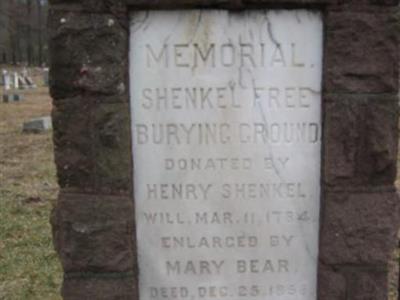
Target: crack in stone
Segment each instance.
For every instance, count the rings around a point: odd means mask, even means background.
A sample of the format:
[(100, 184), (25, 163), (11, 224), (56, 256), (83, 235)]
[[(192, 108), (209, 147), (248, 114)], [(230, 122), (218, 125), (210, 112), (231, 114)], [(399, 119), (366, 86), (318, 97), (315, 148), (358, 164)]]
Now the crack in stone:
[(277, 40), (274, 35), (273, 33), (271, 21), (270, 21), (268, 16), (268, 12), (266, 12), (264, 17), (267, 23), (267, 29), (268, 35), (270, 39), (276, 46), (276, 47), (280, 49), (281, 45)]
[(149, 18), (149, 11), (145, 11), (144, 15), (143, 13), (140, 15), (143, 15), (143, 19), (141, 19), (137, 20), (136, 18), (132, 18), (131, 23), (132, 33), (135, 33), (139, 30), (145, 25), (144, 30), (146, 30), (149, 25), (150, 24), (146, 24)]
[[(254, 103), (257, 103), (257, 107), (262, 119), (263, 123), (267, 126), (267, 119), (259, 101), (257, 99), (259, 98), (256, 91), (256, 85), (254, 76), (250, 73), (250, 74), (252, 81), (252, 86), (254, 99)], [(267, 155), (271, 158), (271, 163), (274, 170), (276, 174), (281, 181), (285, 181), (284, 180), (275, 162), (274, 155), (272, 149), (268, 146), (270, 145), (266, 144)]]
[(202, 13), (204, 12), (200, 11), (198, 14), (197, 20), (194, 30), (193, 35), (189, 43), (192, 43), (196, 36), (201, 25), (202, 17)]

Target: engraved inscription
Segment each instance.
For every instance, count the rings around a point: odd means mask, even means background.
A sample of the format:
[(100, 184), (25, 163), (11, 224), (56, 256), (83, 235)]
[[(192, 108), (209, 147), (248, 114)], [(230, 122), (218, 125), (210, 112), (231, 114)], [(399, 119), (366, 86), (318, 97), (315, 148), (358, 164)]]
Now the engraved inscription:
[(297, 56), (298, 52), (296, 43), (273, 43), (268, 44), (264, 43), (242, 42), (240, 38), (234, 42), (224, 43), (213, 43), (205, 42), (201, 44), (197, 43), (178, 43), (158, 45), (156, 49), (154, 45), (148, 44), (145, 45), (146, 53), (146, 66), (149, 68), (157, 67), (170, 68), (190, 68), (207, 67), (211, 68), (240, 66), (238, 67), (264, 68), (268, 66), (289, 67), (304, 67), (305, 63), (300, 60)]
[(223, 299), (316, 300), (316, 277), (318, 246), (321, 140), (322, 136), (321, 115), (322, 24), (320, 12), (304, 10), (257, 10), (238, 12), (218, 10), (187, 10), (183, 11), (136, 11), (131, 16), (130, 68), (132, 132), (138, 256), (140, 300), (179, 299), (196, 300)]

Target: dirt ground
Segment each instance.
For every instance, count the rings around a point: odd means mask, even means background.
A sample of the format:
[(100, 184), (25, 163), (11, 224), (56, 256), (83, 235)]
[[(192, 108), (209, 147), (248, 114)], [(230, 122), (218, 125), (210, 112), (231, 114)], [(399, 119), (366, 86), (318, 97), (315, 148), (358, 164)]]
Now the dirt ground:
[[(34, 117), (49, 116), (51, 111), (51, 101), (47, 88), (43, 86), (40, 70), (30, 70), (39, 88), (30, 90), (22, 91), (24, 101), (13, 103), (0, 103), (0, 300), (18, 300), (22, 299), (37, 300), (61, 300), (59, 294), (62, 277), (61, 267), (53, 249), (49, 219), (58, 191), (53, 154), (52, 131), (40, 134), (22, 134), (22, 123)], [(397, 281), (398, 251), (395, 252), (391, 266), (392, 272), (389, 279), (391, 290), (390, 300), (397, 300)], [(400, 177), (396, 184), (400, 187)]]

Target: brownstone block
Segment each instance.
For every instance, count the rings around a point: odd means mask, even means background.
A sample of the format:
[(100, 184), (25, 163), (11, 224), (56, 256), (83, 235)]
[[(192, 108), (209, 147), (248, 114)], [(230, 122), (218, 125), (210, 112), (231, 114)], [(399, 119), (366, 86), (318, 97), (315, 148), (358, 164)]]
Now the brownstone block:
[(393, 185), (396, 177), (397, 151), (397, 137), (398, 101), (397, 97), (351, 96), (335, 96), (326, 98), (324, 137), (325, 150), (324, 155), (324, 181), (330, 186), (350, 188), (361, 185)]
[(56, 165), (59, 185), (63, 188), (77, 188), (81, 190), (92, 190), (94, 186), (94, 179), (93, 175), (94, 169), (94, 159), (92, 153), (91, 112), (93, 104), (89, 99), (74, 98), (67, 101), (60, 102), (54, 107), (52, 112), (54, 132), (55, 161)]
[(386, 271), (375, 268), (356, 268), (351, 270), (347, 271), (347, 274), (349, 290), (348, 293), (349, 295), (347, 299), (352, 300), (381, 300), (388, 299), (388, 275)]
[(324, 199), (321, 224), (320, 245), (320, 258), (323, 263), (329, 265), (362, 264), (377, 264), (386, 265), (396, 245), (396, 235), (399, 228), (400, 204), (399, 197), (394, 193), (349, 194), (342, 193), (338, 194), (331, 194), (327, 193)]
[(349, 11), (329, 12), (326, 19), (326, 30), (325, 69), (324, 88), (327, 93), (397, 93), (399, 84), (399, 70), (398, 65), (399, 53), (398, 40), (399, 30), (396, 15), (397, 9), (388, 9), (378, 11), (360, 12)]
[(59, 5), (66, 5), (65, 9), (70, 9), (72, 10), (77, 8), (82, 11), (94, 12), (99, 13), (110, 13), (123, 15), (127, 10), (126, 0), (49, 0), (49, 3), (54, 6)]
[(94, 117), (94, 122), (93, 127), (95, 139), (94, 148), (96, 175), (96, 191), (104, 193), (121, 194), (126, 194), (131, 191), (132, 181), (132, 164), (131, 133), (130, 112), (128, 104), (106, 104), (97, 106)]
[(398, 5), (399, 0), (149, 0), (85, 0), (81, 1), (77, 0), (49, 0), (50, 3), (54, 5), (75, 5), (79, 4), (81, 10), (93, 12), (104, 12), (125, 13), (127, 10), (127, 6), (152, 7), (156, 8), (169, 7), (197, 7), (201, 6), (224, 7), (232, 7), (239, 3), (255, 5), (260, 4), (295, 4), (299, 5), (310, 4), (345, 4), (349, 3), (359, 5), (377, 5), (381, 6), (390, 5)]
[(282, 4), (282, 5), (286, 4), (291, 5), (289, 4), (296, 5), (305, 5), (310, 4), (314, 5), (323, 4), (334, 4), (342, 0), (243, 0), (243, 3), (255, 6), (263, 4), (270, 4), (268, 5), (275, 4)]
[(347, 287), (345, 278), (339, 271), (327, 266), (320, 264), (318, 272), (318, 299), (323, 300), (347, 300), (346, 293), (346, 289)]
[[(92, 192), (111, 194), (130, 194), (132, 182), (131, 162), (130, 129), (129, 104), (121, 104), (126, 98), (98, 96), (100, 97), (77, 97), (54, 101), (53, 117), (54, 129), (55, 159), (58, 173), (59, 183), (62, 189), (75, 192)], [(112, 102), (121, 102), (117, 104)]]
[(69, 195), (61, 194), (52, 219), (55, 245), (61, 259), (64, 270), (67, 274), (73, 272), (91, 272), (95, 273), (104, 272), (123, 272), (132, 271), (135, 266), (134, 257), (135, 253), (134, 244), (135, 235), (133, 225), (134, 212), (132, 199), (128, 197), (119, 197), (84, 195)]
[(118, 278), (117, 273), (114, 277), (110, 276), (112, 278), (86, 278), (66, 279), (63, 284), (62, 291), (63, 300), (84, 300), (88, 299), (99, 300), (126, 300), (139, 299), (137, 290), (133, 278)]
[(171, 8), (186, 7), (211, 6), (215, 7), (224, 6), (228, 6), (235, 1), (231, 0), (126, 0), (127, 4), (131, 6), (137, 7), (150, 8)]
[(82, 12), (57, 10), (52, 9), (49, 13), (49, 23), (50, 33), (49, 46), (52, 53), (50, 64), (51, 68), (50, 74), (51, 78), (51, 93), (53, 98), (60, 99), (71, 97), (82, 94), (124, 95), (127, 90), (126, 84), (128, 64), (128, 32), (115, 16), (110, 14), (86, 14)]
[(374, 5), (375, 7), (378, 6), (395, 6), (399, 4), (399, 0), (338, 0), (340, 1), (344, 4), (351, 4), (354, 6), (361, 6)]

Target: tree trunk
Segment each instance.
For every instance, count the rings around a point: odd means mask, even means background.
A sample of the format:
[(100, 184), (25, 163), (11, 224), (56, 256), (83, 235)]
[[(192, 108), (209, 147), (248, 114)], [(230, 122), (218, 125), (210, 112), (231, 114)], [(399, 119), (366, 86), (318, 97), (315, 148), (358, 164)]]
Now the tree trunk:
[(43, 39), (42, 32), (43, 28), (42, 19), (42, 5), (41, 0), (36, 0), (38, 17), (37, 15), (38, 21), (38, 62), (41, 67), (43, 63)]
[(33, 63), (33, 50), (32, 31), (32, 0), (27, 0), (27, 25), (27, 59), (28, 65), (32, 65)]

